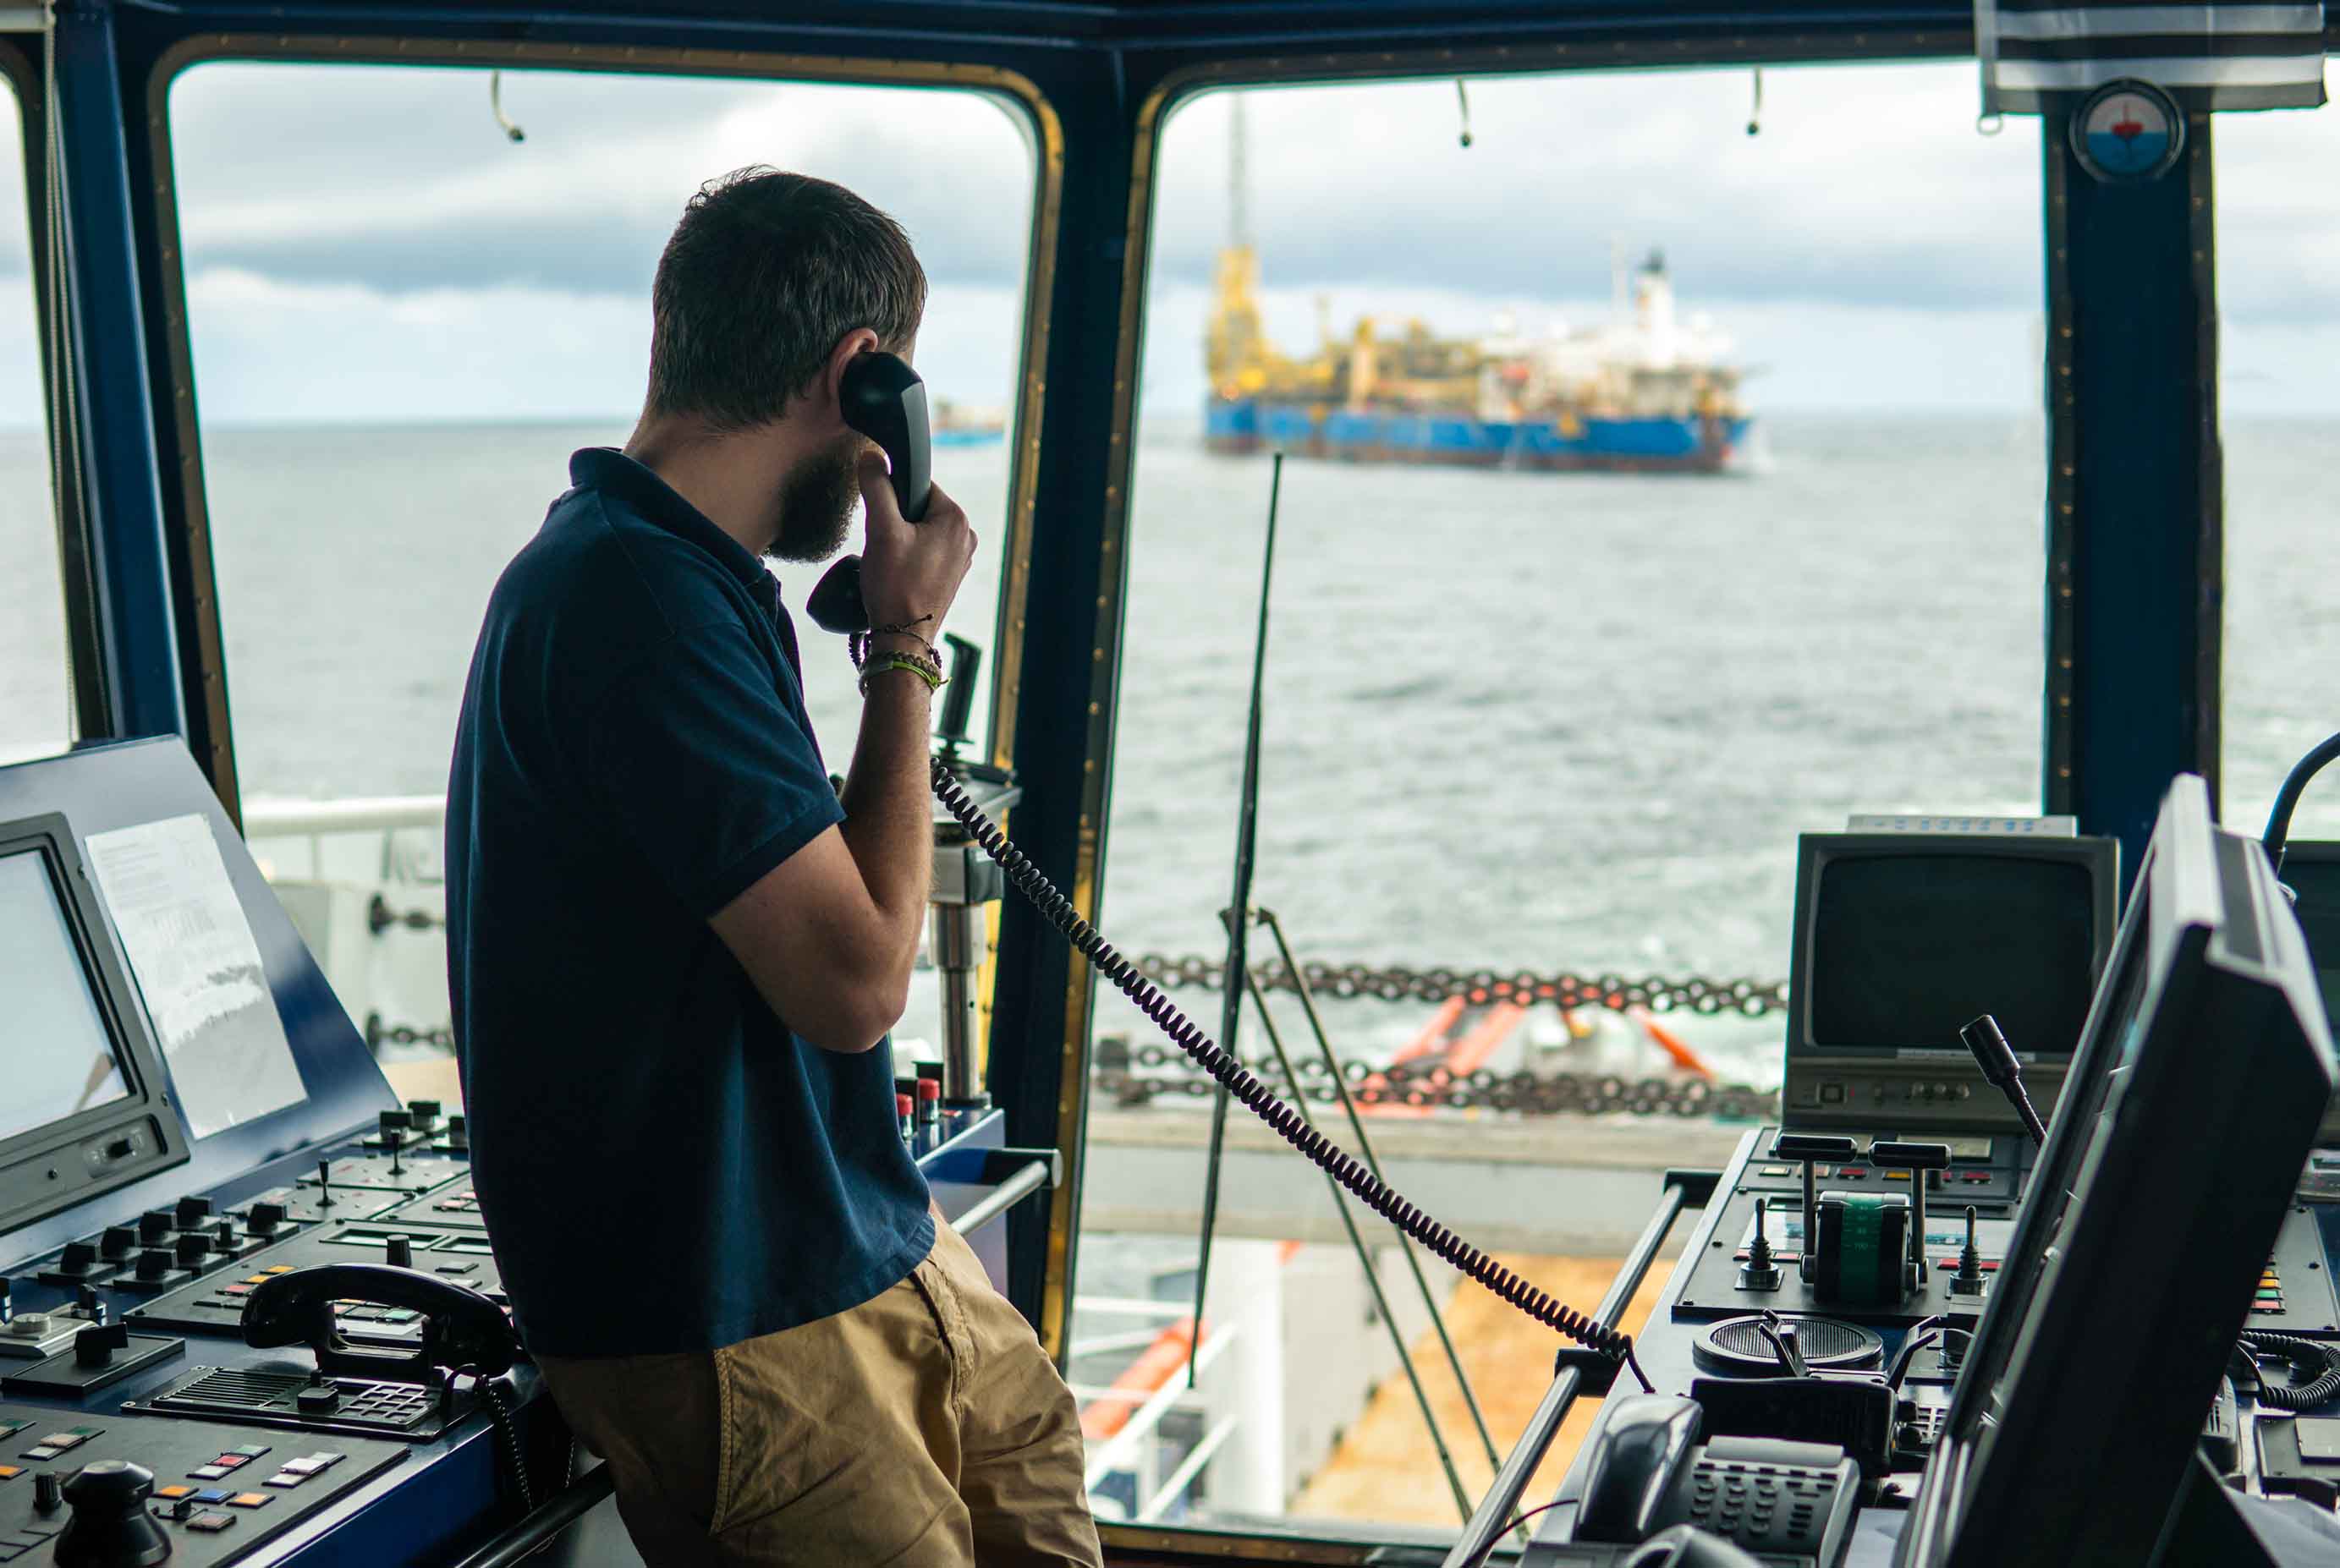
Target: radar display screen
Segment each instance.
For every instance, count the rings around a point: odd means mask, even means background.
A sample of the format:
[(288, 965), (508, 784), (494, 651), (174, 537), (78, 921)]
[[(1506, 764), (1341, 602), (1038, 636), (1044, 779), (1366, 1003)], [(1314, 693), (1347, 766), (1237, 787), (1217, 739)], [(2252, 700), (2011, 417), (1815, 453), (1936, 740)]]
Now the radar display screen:
[(0, 855), (0, 998), (5, 998), (6, 1069), (0, 1075), (0, 1140), (61, 1121), (77, 1113), (127, 1098), (130, 1090), (83, 955), (69, 925), (45, 855), (36, 849)]
[(2096, 879), (2089, 865), (2075, 859), (2011, 854), (1883, 853), (1830, 855), (1820, 864), (1811, 922), (1808, 1040), (1816, 1049), (1870, 1050), (1886, 1048), (1961, 1050), (1958, 1030), (1980, 1013), (1993, 1014), (2022, 1053), (2068, 1054), (2087, 1019), (2101, 937), (2096, 928)]

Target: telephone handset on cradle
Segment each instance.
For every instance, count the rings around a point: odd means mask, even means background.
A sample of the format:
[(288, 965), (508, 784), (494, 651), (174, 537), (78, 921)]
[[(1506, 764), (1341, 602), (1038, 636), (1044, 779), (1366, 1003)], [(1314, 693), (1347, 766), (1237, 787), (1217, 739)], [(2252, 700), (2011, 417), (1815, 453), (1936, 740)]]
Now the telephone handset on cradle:
[[(417, 1270), (382, 1264), (352, 1263), (312, 1267), (271, 1277), (246, 1297), (241, 1326), (246, 1344), (263, 1348), (304, 1345), (314, 1350), (320, 1373), (429, 1384), (447, 1370), (461, 1369), (489, 1378), (509, 1370), (522, 1354), (519, 1339), (501, 1307), (472, 1287)], [(417, 1312), (421, 1316), (421, 1346), (412, 1354), (356, 1346), (342, 1335), (332, 1307), (343, 1301), (359, 1301)]]
[[(931, 492), (930, 433), (925, 384), (907, 362), (892, 353), (871, 351), (856, 356), (848, 365), (839, 385), (840, 415), (848, 427), (878, 444), (888, 459), (891, 481), (902, 517), (913, 524), (923, 519)], [(860, 557), (849, 554), (839, 558), (808, 597), (806, 609), (815, 623), (834, 633), (849, 634), (869, 630), (870, 623), (860, 590)]]
[(1860, 1474), (1855, 1462), (1834, 1445), (1738, 1436), (1719, 1436), (1698, 1442), (1705, 1414), (1696, 1399), (1645, 1394), (1614, 1398), (1589, 1443), (1578, 1476), (1572, 1477), (1554, 1509), (1555, 1526), (1564, 1536), (1545, 1560), (1557, 1564), (1630, 1568), (1697, 1564), (1719, 1568), (1762, 1558), (1797, 1557), (1831, 1565), (1841, 1552), (1857, 1499)]

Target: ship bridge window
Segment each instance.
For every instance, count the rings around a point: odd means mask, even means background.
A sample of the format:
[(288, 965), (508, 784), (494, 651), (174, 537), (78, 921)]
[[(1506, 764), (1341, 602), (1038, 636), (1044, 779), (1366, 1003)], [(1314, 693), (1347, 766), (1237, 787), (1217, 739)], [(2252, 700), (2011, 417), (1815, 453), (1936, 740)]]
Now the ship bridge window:
[(0, 764), (62, 751), (75, 735), (63, 568), (50, 469), (45, 389), (40, 350), (42, 327), (34, 289), (29, 232), (22, 85), (12, 73), (0, 73)]
[[(2334, 453), (2340, 450), (2340, 206), (2328, 174), (2340, 154), (2340, 111), (2221, 114), (2216, 123), (2220, 401), (2226, 494), (2221, 805), (2226, 820), (2248, 830), (2264, 822), (2284, 774), (2305, 752), (2340, 726), (2340, 709), (2332, 703), (2334, 672), (2340, 667), (2340, 610), (2331, 588), (2340, 578), (2340, 488), (2334, 483)], [(2328, 774), (2303, 797), (2292, 826), (2295, 838), (2340, 839), (2340, 777)], [(2340, 95), (2340, 66), (2326, 63), (2327, 92)]]
[[(170, 85), (168, 123), (191, 364), (190, 510), (211, 537), (236, 772), (246, 829), (353, 1017), (392, 1053), (445, 1045), (449, 1019), (441, 932), (440, 813), (465, 676), (490, 587), (567, 485), (573, 449), (624, 443), (641, 406), (649, 353), (652, 271), (686, 200), (704, 181), (750, 163), (801, 170), (852, 187), (906, 224), (930, 278), (930, 298), (915, 354), (937, 414), (934, 476), (974, 517), (986, 551), (961, 594), (950, 627), (991, 649), (1011, 480), (1009, 410), (1019, 377), (1037, 163), (1025, 111), (986, 91), (615, 73), (513, 71), (242, 60), (195, 64)], [(843, 642), (814, 629), (800, 612), (817, 570), (790, 565), (780, 573), (801, 636), (809, 709), (833, 768), (850, 757), (859, 708)], [(897, 1042), (913, 1053), (939, 1038), (932, 987), (921, 986)], [(989, 701), (978, 692), (974, 745), (985, 748)]]
[[(1353, 1149), (1332, 1074), (1346, 1082), (1393, 1184), (1578, 1307), (1593, 1307), (1672, 1164), (1720, 1162), (1754, 1119), (1776, 1114), (1797, 836), (1873, 809), (2036, 814), (2041, 808), (2044, 435), (2038, 122), (1977, 134), (1972, 62), (1765, 69), (1759, 135), (1744, 69), (1472, 78), (1465, 147), (1453, 79), (1210, 91), (1169, 114), (1155, 172), (1103, 922), (1215, 1035), (1272, 453), (1283, 452), (1253, 903), (1276, 915), (1326, 1026), (1328, 1070), (1269, 928), (1248, 940), (1308, 1115)], [(1212, 1099), (1143, 1016), (1098, 988), (1070, 1344), (1100, 1517), (1380, 1538), (1452, 1535), (1461, 1514), (1396, 1349), (1411, 1356), (1468, 1499), (1491, 1474), (1483, 1444), (1388, 1228), (1355, 1210), (1398, 1329), (1393, 1339), (1318, 1175), (1234, 1109), (1199, 1335), (1194, 1301)], [(1506, 1452), (1549, 1380), (1554, 1339), (1425, 1256), (1421, 1261), (1498, 1454)], [(1273, 1082), (1286, 1081), (1257, 1010), (1245, 1009), (1241, 1053)]]

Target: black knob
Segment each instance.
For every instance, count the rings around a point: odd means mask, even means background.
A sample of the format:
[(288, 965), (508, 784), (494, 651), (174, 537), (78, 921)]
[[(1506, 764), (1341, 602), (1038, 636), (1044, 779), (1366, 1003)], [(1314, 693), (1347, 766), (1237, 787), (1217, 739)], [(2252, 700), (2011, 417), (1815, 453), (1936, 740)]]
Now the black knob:
[(255, 1236), (268, 1236), (286, 1220), (286, 1211), (283, 1204), (269, 1201), (258, 1201), (251, 1205), (247, 1216), (247, 1228)]
[(74, 1242), (66, 1245), (62, 1251), (58, 1267), (58, 1272), (71, 1276), (76, 1276), (89, 1272), (97, 1261), (97, 1248), (88, 1242)]
[(312, 1415), (329, 1414), (337, 1408), (340, 1392), (338, 1386), (330, 1382), (304, 1386), (296, 1394), (296, 1405), (300, 1413)]
[(127, 1350), (128, 1328), (125, 1323), (118, 1323), (85, 1327), (78, 1331), (74, 1338), (75, 1364), (85, 1368), (100, 1368), (110, 1366), (114, 1352)]
[(34, 1507), (38, 1513), (50, 1514), (63, 1506), (62, 1484), (63, 1476), (55, 1472), (43, 1471), (36, 1473), (34, 1498)]
[(101, 1257), (110, 1260), (126, 1258), (135, 1248), (140, 1239), (134, 1228), (125, 1226), (111, 1226), (104, 1229), (99, 1246)]
[(144, 1568), (164, 1561), (172, 1552), (168, 1535), (146, 1512), (145, 1502), (153, 1493), (154, 1474), (144, 1466), (124, 1460), (100, 1460), (84, 1467), (61, 1485), (63, 1497), (73, 1512), (53, 1547), (59, 1568)]
[(203, 1233), (185, 1233), (178, 1237), (174, 1245), (174, 1255), (179, 1267), (190, 1269), (197, 1269), (203, 1267), (209, 1252), (209, 1238)]
[(436, 1127), (442, 1110), (442, 1103), (436, 1100), (424, 1099), (409, 1100), (408, 1107), (412, 1127), (417, 1131), (430, 1131)]
[(467, 1117), (461, 1114), (448, 1116), (444, 1141), (447, 1149), (453, 1151), (468, 1151), (469, 1146)]
[(141, 1241), (149, 1244), (160, 1241), (178, 1228), (174, 1212), (171, 1210), (152, 1210), (142, 1215), (138, 1223), (138, 1234)]
[(213, 1248), (223, 1253), (233, 1252), (236, 1247), (238, 1240), (235, 1226), (233, 1219), (222, 1218), (208, 1231)]
[(392, 1235), (387, 1239), (385, 1261), (388, 1265), (400, 1267), (412, 1267), (411, 1240), (405, 1235)]
[(142, 1281), (154, 1281), (162, 1279), (174, 1269), (175, 1262), (173, 1251), (160, 1248), (146, 1248), (139, 1254), (135, 1268), (135, 1277)]
[(385, 1139), (393, 1132), (403, 1134), (412, 1129), (414, 1122), (411, 1113), (403, 1109), (384, 1109), (378, 1113), (378, 1132)]
[(193, 1228), (210, 1217), (213, 1211), (212, 1200), (206, 1197), (195, 1196), (184, 1196), (178, 1199), (175, 1208), (176, 1227), (181, 1229)]

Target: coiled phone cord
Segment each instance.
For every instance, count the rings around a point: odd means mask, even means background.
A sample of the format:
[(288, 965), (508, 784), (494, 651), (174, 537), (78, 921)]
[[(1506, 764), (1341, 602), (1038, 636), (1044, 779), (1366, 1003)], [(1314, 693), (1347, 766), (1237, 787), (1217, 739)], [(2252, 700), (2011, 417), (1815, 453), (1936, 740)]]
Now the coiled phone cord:
[(1089, 923), (966, 793), (942, 759), (931, 761), (930, 781), (935, 795), (1023, 893), (1101, 975), (1106, 977), (1217, 1083), (1363, 1203), (1450, 1265), (1539, 1323), (1630, 1368), (1646, 1393), (1652, 1387), (1634, 1356), (1631, 1337), (1565, 1306), (1466, 1241), (1401, 1195), (1271, 1092), (1266, 1085), (1216, 1043)]
[(2296, 1335), (2248, 1329), (2239, 1336), (2245, 1347), (2273, 1359), (2281, 1359), (2311, 1376), (2311, 1380), (2285, 1387), (2263, 1382), (2258, 1396), (2259, 1403), (2279, 1409), (2295, 1411), (2312, 1409), (2340, 1395), (2340, 1359), (2331, 1346)]

